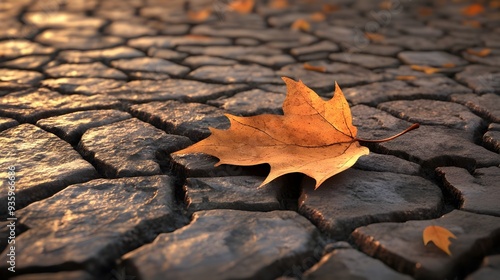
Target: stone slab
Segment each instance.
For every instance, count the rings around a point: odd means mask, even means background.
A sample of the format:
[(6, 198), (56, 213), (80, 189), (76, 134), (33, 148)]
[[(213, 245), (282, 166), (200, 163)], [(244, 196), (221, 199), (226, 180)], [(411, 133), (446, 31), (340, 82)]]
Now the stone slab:
[(382, 262), (380, 260), (374, 259), (354, 249), (338, 249), (326, 255), (316, 264), (310, 269), (304, 273), (303, 280), (320, 280), (337, 279), (382, 280), (396, 279), (407, 280), (413, 279), (412, 277), (397, 272), (388, 267)]
[[(351, 235), (353, 239), (363, 252), (379, 259), (398, 271), (412, 275), (416, 279), (452, 279), (456, 277), (462, 278), (479, 264), (488, 251), (498, 245), (500, 222), (500, 217), (476, 214), (458, 210), (455, 210), (438, 219), (423, 221), (411, 221), (404, 223), (384, 223), (374, 224), (359, 228)], [(426, 247), (422, 241), (422, 231), (429, 225), (441, 226), (446, 228), (456, 235), (457, 239), (452, 239), (450, 249), (451, 257), (430, 243)]]
[(169, 234), (160, 234), (152, 244), (144, 246), (124, 256), (125, 265), (131, 268), (132, 274), (144, 279), (164, 279), (165, 275), (180, 279), (194, 279), (198, 278), (209, 279), (273, 279), (283, 274), (286, 268), (300, 263), (302, 259), (311, 256), (318, 241), (318, 232), (311, 223), (296, 213), (289, 211), (251, 212), (232, 210), (213, 210), (196, 212), (190, 225)]
[[(173, 178), (166, 176), (115, 179), (97, 179), (85, 183), (73, 185), (49, 198), (31, 205), (19, 211), (20, 223), (30, 228), (16, 239), (16, 270), (20, 272), (40, 272), (44, 270), (60, 271), (72, 269), (81, 269), (96, 272), (113, 264), (123, 254), (153, 240), (159, 232), (173, 231), (181, 221), (174, 217), (174, 185)], [(7, 273), (6, 253), (1, 255), (2, 261), (2, 275)]]
[(442, 178), (444, 187), (453, 195), (455, 200), (459, 201), (459, 209), (476, 213), (489, 215), (500, 216), (500, 206), (498, 202), (498, 197), (500, 197), (500, 191), (498, 187), (498, 183), (500, 179), (500, 168), (496, 166), (485, 168), (477, 168), (473, 174), (462, 168), (454, 167), (440, 167), (436, 169), (437, 174)]
[(188, 146), (192, 143), (185, 137), (167, 134), (165, 132), (137, 119), (133, 118), (101, 126), (88, 129), (83, 135), (78, 145), (78, 149), (82, 155), (92, 161), (106, 177), (110, 178), (154, 175), (161, 174), (161, 165), (166, 164), (163, 159), (156, 157), (158, 153), (169, 153), (174, 152)]
[[(229, 126), (229, 120), (224, 115), (224, 111), (212, 106), (196, 103), (182, 103), (175, 101), (167, 101), (163, 102), (153, 102), (130, 106), (130, 113), (136, 117), (163, 129), (168, 133), (185, 136), (189, 138), (193, 141), (198, 141), (207, 137), (210, 135), (209, 127), (221, 129), (227, 129)], [(185, 113), (190, 111), (190, 115)]]
[(233, 176), (231, 177), (193, 178), (187, 178), (186, 182), (183, 187), (186, 194), (185, 199), (187, 206), (187, 210), (192, 213), (200, 210), (229, 209), (249, 211), (266, 211), (279, 210), (282, 208), (278, 199), (279, 192), (284, 185), (282, 180), (276, 180), (260, 188), (258, 188), (265, 178), (257, 176)]
[(125, 112), (114, 110), (89, 110), (87, 111), (83, 111), (42, 119), (37, 121), (36, 125), (58, 136), (73, 145), (76, 145), (85, 131), (91, 128), (105, 125), (131, 118), (131, 115)]
[(111, 79), (124, 80), (128, 77), (122, 72), (116, 69), (112, 68), (106, 66), (100, 62), (93, 62), (95, 63), (79, 64), (63, 64), (46, 68), (44, 72), (53, 78), (69, 77), (80, 78), (106, 78)]
[(115, 108), (119, 106), (119, 102), (113, 98), (96, 95), (97, 96), (71, 95), (62, 95), (56, 92), (42, 88), (37, 90), (27, 90), (10, 94), (3, 97), (0, 101), (0, 115), (10, 117), (22, 122), (34, 123), (39, 119), (72, 112), (86, 110)]
[(271, 114), (283, 114), (282, 105), (285, 99), (285, 94), (265, 91), (258, 89), (251, 90), (238, 93), (230, 97), (213, 100), (209, 100), (206, 104), (217, 106), (232, 114), (246, 116), (264, 114), (266, 113)]
[[(0, 132), (0, 147), (2, 155), (0, 162), (4, 168), (0, 173), (4, 178), (8, 178), (8, 167), (15, 169), (14, 181), (15, 191), (15, 209), (20, 209), (36, 201), (50, 196), (71, 184), (84, 182), (95, 178), (98, 174), (92, 165), (84, 160), (71, 146), (54, 135), (30, 124), (22, 124)], [(0, 215), (5, 216), (7, 212), (7, 200), (10, 180), (2, 180), (0, 192)]]
[(437, 185), (420, 177), (386, 172), (376, 172), (351, 169), (334, 176), (323, 183), (318, 189), (314, 190), (313, 180), (308, 178), (302, 183), (303, 188), (299, 203), (299, 212), (315, 223), (321, 231), (336, 239), (346, 239), (352, 231), (359, 227), (374, 223), (394, 221), (405, 221), (413, 219), (423, 219), (435, 217), (439, 214), (442, 206), (442, 198), (441, 191)]
[(41, 84), (46, 87), (64, 94), (73, 94), (92, 95), (99, 94), (112, 89), (120, 87), (126, 83), (121, 80), (110, 79), (96, 78), (58, 78), (56, 79), (46, 79), (41, 81)]
[(191, 80), (173, 79), (155, 81), (151, 80), (131, 81), (118, 88), (113, 89), (106, 91), (106, 94), (121, 100), (132, 102), (149, 102), (154, 101), (177, 100), (191, 102), (205, 102), (211, 99), (215, 99), (223, 96), (230, 95), (238, 91), (244, 90), (246, 86), (242, 84), (233, 84), (229, 85), (212, 83), (207, 83)]

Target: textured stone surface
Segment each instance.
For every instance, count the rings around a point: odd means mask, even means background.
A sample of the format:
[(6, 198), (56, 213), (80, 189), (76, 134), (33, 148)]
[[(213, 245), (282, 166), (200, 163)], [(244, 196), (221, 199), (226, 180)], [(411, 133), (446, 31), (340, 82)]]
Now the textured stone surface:
[[(0, 171), (3, 178), (7, 178), (8, 167), (12, 165), (15, 170), (15, 179), (16, 209), (19, 209), (33, 202), (50, 196), (71, 184), (88, 181), (96, 177), (97, 173), (93, 166), (85, 161), (81, 157), (71, 146), (54, 135), (30, 124), (23, 124), (0, 132), (0, 147), (2, 156), (0, 163), (4, 168)], [(0, 200), (1, 206), (0, 215), (7, 215), (8, 180), (1, 180)]]
[(215, 99), (225, 95), (229, 95), (239, 90), (243, 90), (245, 86), (241, 84), (224, 85), (224, 84), (205, 83), (196, 81), (177, 79), (167, 79), (169, 80), (151, 81), (153, 80), (133, 81), (129, 82), (118, 88), (107, 91), (106, 94), (110, 95), (118, 99), (127, 101), (136, 102), (161, 101), (168, 100), (179, 100), (193, 102), (204, 102), (211, 99)]
[(140, 57), (142, 58), (122, 59), (116, 60), (111, 62), (112, 66), (124, 71), (133, 71), (156, 72), (165, 73), (171, 75), (178, 76), (182, 76), (189, 72), (189, 68), (168, 61), (160, 58)]
[(395, 156), (383, 154), (378, 154), (371, 152), (370, 154), (360, 157), (354, 166), (354, 168), (369, 171), (388, 172), (411, 175), (419, 175), (420, 171), (420, 167), (418, 164), (399, 158)]
[(343, 88), (343, 92), (348, 100), (349, 101), (354, 104), (364, 104), (375, 105), (381, 102), (389, 101), (395, 99), (420, 99), (424, 98), (429, 99), (445, 99), (451, 95), (457, 93), (467, 93), (471, 91), (469, 89), (446, 77), (428, 77), (424, 78), (419, 78), (406, 81), (392, 81), (382, 82), (348, 88)]
[(67, 94), (75, 94), (92, 95), (101, 93), (104, 91), (120, 87), (126, 82), (120, 80), (97, 78), (58, 78), (56, 79), (46, 79), (40, 82), (42, 85), (49, 88), (62, 93)]
[[(424, 219), (434, 217), (438, 214), (442, 206), (441, 197), (441, 192), (438, 186), (420, 177), (386, 172), (374, 172), (351, 169), (338, 174), (324, 182), (318, 189), (314, 190), (314, 185), (311, 179), (307, 178), (303, 185), (303, 190), (299, 202), (299, 212), (309, 218), (324, 232), (334, 238), (345, 239), (355, 228), (373, 223), (388, 221), (404, 221), (412, 219)], [(407, 182), (411, 181), (411, 187)]]
[(464, 71), (461, 72), (456, 75), (456, 79), (461, 82), (465, 84), (472, 89), (477, 93), (500, 93), (500, 69), (496, 67), (480, 65), (470, 65), (465, 67)]
[(410, 122), (419, 123), (425, 125), (439, 125), (464, 130), (469, 132), (472, 134), (474, 133), (483, 126), (483, 120), (471, 112), (467, 107), (457, 104), (449, 102), (429, 100), (420, 99), (422, 100), (407, 100), (386, 102), (379, 104), (378, 108), (388, 112), (393, 115)]
[(267, 113), (276, 114), (283, 114), (282, 109), (282, 105), (285, 98), (285, 94), (281, 93), (269, 92), (258, 89), (254, 89), (252, 90), (238, 93), (231, 97), (213, 100), (208, 102), (208, 104), (217, 106), (233, 114), (240, 115), (254, 115)]
[(36, 125), (51, 133), (55, 134), (66, 141), (74, 145), (78, 143), (83, 133), (90, 128), (101, 126), (131, 118), (130, 114), (116, 110), (90, 110), (88, 111), (81, 111), (39, 120)]
[(83, 28), (74, 29), (69, 28), (65, 29), (47, 29), (35, 37), (35, 40), (40, 43), (62, 49), (75, 49), (79, 50), (107, 48), (114, 47), (122, 43), (125, 41), (121, 38), (113, 36), (101, 36), (95, 29), (89, 28), (81, 29)]
[(188, 146), (191, 142), (186, 138), (181, 136), (167, 134), (163, 131), (156, 128), (149, 124), (133, 118), (102, 126), (88, 129), (82, 137), (78, 146), (78, 148), (84, 156), (94, 162), (105, 176), (111, 178), (140, 176), (161, 174), (161, 158), (157, 158), (156, 153), (161, 152), (170, 153)]
[[(75, 268), (88, 269), (95, 272), (108, 265), (122, 254), (154, 239), (159, 232), (171, 231), (175, 229), (177, 223), (173, 215), (173, 179), (166, 176), (154, 176), (150, 177), (115, 179), (97, 179), (85, 183), (73, 185), (45, 200), (31, 205), (17, 212), (22, 218), (19, 222), (30, 229), (16, 239), (16, 252), (19, 258), (15, 269), (19, 271), (39, 271), (44, 268), (60, 269)], [(2, 254), (2, 273), (6, 273), (6, 254)]]
[(46, 54), (50, 54), (56, 50), (51, 47), (46, 47), (40, 44), (23, 39), (12, 39), (10, 40), (0, 41), (0, 48), (2, 51), (0, 58), (4, 59), (7, 58), (16, 58), (20, 56), (32, 55), (39, 54), (37, 55)]
[(268, 168), (262, 168), (262, 166), (252, 167), (246, 167), (222, 164), (218, 166), (214, 166), (219, 160), (215, 157), (201, 153), (197, 153), (193, 154), (171, 155), (171, 167), (174, 172), (184, 178), (189, 177), (219, 177), (238, 176), (253, 175), (266, 176), (269, 172)]
[(6, 118), (0, 117), (0, 131), (2, 131), (9, 128), (14, 126), (18, 124), (20, 124), (15, 120), (10, 118)]
[(116, 107), (118, 104), (117, 100), (100, 96), (66, 95), (62, 95), (56, 92), (45, 89), (29, 90), (13, 93), (3, 97), (0, 100), (0, 114), (6, 116), (14, 118), (20, 121), (34, 123), (39, 119), (72, 112), (76, 111), (94, 109), (106, 109)]
[(35, 12), (27, 13), (24, 17), (25, 21), (31, 24), (35, 25), (39, 27), (81, 27), (98, 28), (102, 26), (105, 22), (103, 19), (87, 17), (83, 15), (75, 13), (71, 13), (54, 11), (48, 12)]
[(498, 203), (498, 198), (500, 194), (500, 190), (496, 187), (497, 183), (500, 179), (500, 168), (493, 166), (494, 167), (483, 168), (479, 168), (471, 175), (467, 170), (456, 167), (440, 167), (435, 170), (442, 178), (444, 186), (455, 198), (459, 203), (460, 209), (481, 214), (500, 216), (500, 206)]
[(377, 279), (381, 280), (392, 279), (412, 279), (410, 276), (395, 272), (380, 261), (369, 257), (359, 251), (352, 249), (338, 249), (326, 255), (316, 264), (309, 270), (305, 272), (304, 279), (308, 280), (333, 279)]
[(244, 65), (236, 64), (238, 65), (224, 66), (202, 66), (193, 71), (188, 75), (189, 77), (204, 81), (227, 83), (240, 83), (244, 82), (249, 83), (281, 83), (281, 79), (270, 69), (265, 67), (253, 64), (249, 65)]
[(323, 61), (309, 61), (308, 63), (314, 66), (325, 67), (325, 73), (316, 72), (304, 69), (304, 64), (294, 64), (283, 67), (278, 73), (278, 75), (293, 78), (297, 80), (302, 80), (307, 85), (313, 89), (322, 92), (329, 92), (330, 96), (332, 95), (334, 87), (334, 82), (337, 81), (342, 88), (355, 85), (374, 82), (382, 80), (384, 76), (372, 72), (364, 68), (358, 66), (337, 62), (332, 63)]
[(258, 188), (265, 178), (256, 176), (234, 176), (232, 177), (194, 178), (188, 178), (184, 187), (186, 194), (185, 200), (187, 205), (187, 210), (193, 212), (202, 210), (223, 209), (230, 209), (250, 211), (267, 211), (278, 210), (281, 208), (278, 199), (280, 188), (284, 187), (283, 180), (276, 180), (260, 188)]
[(124, 73), (116, 69), (108, 67), (98, 61), (93, 63), (83, 64), (63, 64), (45, 69), (45, 73), (54, 78), (67, 77), (94, 78), (124, 79), (128, 78)]
[[(471, 171), (476, 167), (483, 167), (496, 165), (500, 164), (500, 156), (480, 146), (474, 144), (472, 135), (462, 130), (435, 126), (421, 125), (418, 129), (390, 142), (376, 144), (380, 152), (387, 153), (405, 158), (409, 158), (414, 162), (421, 164), (425, 169), (432, 170), (436, 167), (441, 166), (448, 165), (452, 162)], [(353, 116), (353, 122), (358, 128), (358, 137), (366, 139), (381, 139), (398, 133), (410, 126), (410, 123), (396, 118), (380, 110), (361, 105), (351, 108)]]
[(0, 69), (0, 82), (11, 82), (23, 84), (28, 84), (35, 85), (44, 77), (41, 73), (33, 71), (18, 70), (12, 69)]
[(345, 63), (350, 63), (354, 64), (370, 69), (380, 68), (387, 67), (394, 67), (399, 65), (399, 61), (394, 58), (364, 54), (340, 53), (329, 54), (329, 58), (334, 61), (337, 61)]
[[(390, 266), (401, 272), (411, 274), (417, 279), (451, 279), (463, 276), (481, 262), (482, 257), (494, 246), (498, 246), (500, 222), (500, 218), (486, 215), (475, 214), (459, 210), (455, 210), (438, 219), (426, 221), (411, 221), (404, 223), (381, 223), (359, 228), (352, 235), (353, 239), (362, 251), (381, 260)], [(452, 240), (450, 248), (452, 255), (449, 256), (433, 245), (424, 246), (422, 239), (422, 232), (425, 226), (434, 225), (445, 227), (456, 235), (457, 239)]]
[(41, 66), (47, 63), (51, 59), (50, 56), (42, 55), (35, 55), (31, 56), (27, 56), (7, 61), (8, 62), (0, 63), (0, 67), (6, 67), (20, 69), (36, 70), (37, 69)]
[(88, 63), (103, 60), (111, 60), (118, 59), (140, 57), (145, 55), (142, 52), (132, 48), (124, 46), (118, 46), (112, 48), (93, 50), (85, 50), (81, 51), (75, 50), (71, 50), (63, 51), (59, 53), (57, 58), (68, 63)]
[(220, 38), (204, 36), (189, 35), (187, 36), (147, 36), (135, 39), (129, 40), (128, 45), (135, 48), (144, 49), (151, 47), (168, 48), (172, 48), (181, 45), (229, 45), (231, 41), (227, 38)]
[[(500, 166), (500, 127), (498, 101), (500, 90), (500, 25), (497, 1), (461, 1), (273, 0), (252, 1), (220, 0), (149, 0), (63, 1), (19, 0), (0, 2), (0, 135), (7, 133), (9, 146), (0, 145), (5, 157), (21, 163), (28, 161), (35, 176), (20, 174), (19, 211), (39, 204), (50, 209), (57, 204), (67, 216), (55, 226), (40, 223), (30, 227), (18, 222), (15, 233), (24, 249), (17, 256), (20, 267), (31, 254), (47, 262), (55, 255), (68, 257), (61, 264), (23, 268), (15, 274), (9, 273), (5, 262), (0, 263), (0, 279), (110, 279), (191, 278), (163, 271), (169, 264), (195, 274), (192, 278), (295, 280), (308, 278), (303, 275), (325, 256), (335, 269), (322, 277), (328, 279), (391, 278), (385, 271), (399, 279), (398, 266), (382, 266), (377, 260), (390, 264), (385, 255), (369, 258), (346, 237), (358, 224), (415, 219), (429, 219), (457, 209), (498, 217), (495, 172)], [(283, 229), (271, 225), (264, 236), (247, 232), (248, 217), (264, 213), (276, 221), (287, 210), (298, 212), (304, 174), (288, 174), (271, 183), (277, 187), (258, 189), (253, 185), (270, 173), (269, 165), (241, 166), (228, 165), (214, 166), (218, 159), (203, 153), (176, 155), (170, 153), (208, 136), (210, 127), (225, 129), (229, 126), (225, 113), (239, 115), (280, 114), (286, 91), (282, 76), (302, 81), (326, 100), (332, 97), (336, 81), (346, 94), (360, 139), (382, 139), (398, 133), (417, 121), (421, 127), (387, 143), (364, 143), (372, 152), (360, 158), (346, 174), (361, 174), (351, 188), (334, 185), (307, 192), (313, 197), (328, 191), (314, 210), (325, 214), (308, 217), (317, 228), (338, 221), (344, 242), (333, 241), (325, 229), (320, 241), (307, 255), (278, 255), (295, 245), (285, 239), (303, 229), (295, 223)], [(77, 204), (69, 208), (64, 200), (69, 177), (85, 181), (98, 177), (138, 176), (133, 180), (145, 180), (148, 174), (171, 174), (175, 202), (162, 202), (177, 209), (171, 213), (179, 223), (171, 229), (158, 231), (149, 238), (118, 237), (122, 226), (106, 226)], [(495, 276), (496, 265), (479, 265), (483, 257), (499, 253), (498, 230), (482, 246), (491, 252), (457, 257), (461, 271), (457, 277), (434, 277), (452, 279)], [(195, 239), (208, 245), (223, 244), (231, 253), (223, 257), (242, 256), (214, 265), (220, 257), (208, 257), (200, 243), (170, 241), (148, 245), (157, 234), (185, 225), (181, 231), (197, 226)], [(78, 199), (138, 232), (149, 228), (124, 220), (103, 195), (103, 203), (88, 197)], [(142, 245), (155, 263), (123, 261), (122, 255)], [(117, 193), (124, 203), (144, 190), (124, 189), (119, 183), (102, 189)], [(207, 210), (217, 212), (221, 222), (190, 222), (190, 216)], [(436, 200), (421, 201), (436, 191), (442, 194), (441, 208), (431, 212), (428, 204)], [(5, 218), (0, 223), (0, 250), (4, 249), (9, 231)], [(227, 221), (225, 207), (253, 212)], [(95, 169), (93, 177), (73, 176), (81, 164)], [(338, 206), (358, 202), (357, 207), (342, 209), (345, 219), (333, 212)], [(73, 238), (64, 234), (83, 230), (90, 220), (94, 227)], [(72, 247), (58, 247), (85, 235), (86, 241)], [(457, 176), (440, 175), (435, 169), (461, 170)], [(114, 247), (98, 247), (104, 232)], [(392, 252), (407, 254), (410, 246), (391, 246)], [(262, 236), (274, 238), (256, 254), (253, 245), (267, 242)], [(142, 205), (131, 199), (127, 211), (140, 211)], [(229, 238), (221, 241), (209, 231), (220, 229)], [(417, 188), (423, 181), (434, 187), (431, 194)], [(402, 202), (403, 190), (412, 192), (414, 200)], [(252, 6), (246, 14), (236, 11), (239, 4)], [(251, 236), (235, 247), (235, 236)], [(415, 245), (421, 244), (421, 228), (415, 234)], [(58, 219), (45, 211), (42, 221)], [(270, 253), (276, 254), (270, 262), (259, 256)], [(32, 176), (36, 187), (22, 183)], [(442, 178), (448, 179), (457, 187), (446, 187)], [(13, 156), (12, 151), (22, 150), (27, 156)], [(434, 67), (436, 71), (419, 69), (415, 65)], [(309, 26), (297, 26), (297, 20), (305, 20)], [(337, 204), (331, 201), (355, 193)], [(234, 274), (216, 274), (231, 269), (234, 264)], [(321, 70), (305, 69), (306, 63)], [(82, 211), (77, 218), (69, 212)], [(80, 160), (69, 164), (73, 155)], [(361, 269), (366, 263), (373, 271)], [(10, 131), (24, 136), (15, 138)], [(185, 203), (186, 192), (191, 204)]]
[[(153, 102), (137, 105), (130, 106), (130, 112), (135, 116), (163, 129), (169, 133), (181, 135), (188, 137), (194, 141), (198, 141), (211, 135), (208, 127), (221, 129), (225, 129), (229, 127), (229, 120), (223, 115), (223, 111), (217, 108), (203, 104), (193, 103), (186, 104), (175, 101), (168, 101), (164, 102)], [(187, 115), (185, 112), (191, 112)]]
[(176, 278), (189, 279), (199, 278), (210, 279), (233, 279), (237, 278), (248, 279), (273, 279), (281, 275), (286, 267), (299, 263), (302, 259), (311, 255), (317, 240), (317, 231), (311, 223), (294, 212), (286, 211), (275, 211), (262, 213), (231, 210), (214, 210), (195, 213), (191, 224), (170, 234), (160, 234), (153, 243), (131, 252), (124, 256), (126, 264), (138, 273), (133, 274), (145, 279), (164, 279), (165, 275)]
[(496, 153), (500, 153), (500, 124), (494, 123), (493, 123), (489, 125), (488, 130), (483, 136), (483, 141), (487, 147), (488, 147), (492, 150), (498, 152)]
[(466, 280), (482, 280), (495, 279), (499, 277), (500, 277), (500, 255), (496, 254), (498, 255), (494, 255), (488, 256), (484, 259), (480, 268), (476, 271), (467, 277)]
[(500, 123), (500, 96), (492, 93), (488, 93), (480, 96), (475, 94), (465, 94), (461, 95), (457, 94), (451, 96), (451, 100), (458, 103), (465, 105), (477, 114), (493, 122)]
[(467, 64), (467, 61), (456, 56), (450, 54), (446, 52), (439, 51), (419, 52), (404, 51), (399, 53), (398, 56), (404, 63), (412, 65), (423, 65), (433, 67), (460, 66)]

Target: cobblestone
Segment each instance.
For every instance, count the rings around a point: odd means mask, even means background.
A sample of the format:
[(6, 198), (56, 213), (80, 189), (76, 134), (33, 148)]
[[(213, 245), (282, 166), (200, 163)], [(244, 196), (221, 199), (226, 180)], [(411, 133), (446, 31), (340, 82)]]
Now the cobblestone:
[[(499, 279), (499, 244), (500, 90), (500, 29), (498, 1), (440, 1), (256, 0), (84, 1), (0, 0), (0, 185), (0, 279), (76, 279), (256, 279)], [(420, 128), (392, 141), (381, 143), (360, 142), (372, 150), (351, 168), (333, 177), (313, 191), (312, 180), (300, 173), (289, 174), (257, 189), (270, 170), (267, 164), (251, 166), (215, 165), (219, 159), (205, 154), (174, 155), (170, 154), (210, 135), (209, 127), (226, 130), (230, 124), (224, 114), (242, 115), (281, 114), (286, 91), (282, 76), (301, 80), (326, 100), (332, 97), (335, 81), (340, 85), (351, 108), (359, 139), (382, 139), (398, 133), (417, 121)], [(428, 225), (443, 225), (458, 237), (451, 240), (451, 256), (422, 241), (422, 229)], [(8, 167), (15, 167), (15, 231), (11, 231), (8, 208)], [(15, 245), (15, 273), (10, 272), (7, 260), (11, 245)], [(15, 233), (16, 244), (8, 244), (8, 237)], [(238, 10), (247, 3), (249, 11)], [(307, 23), (298, 27), (299, 19)]]

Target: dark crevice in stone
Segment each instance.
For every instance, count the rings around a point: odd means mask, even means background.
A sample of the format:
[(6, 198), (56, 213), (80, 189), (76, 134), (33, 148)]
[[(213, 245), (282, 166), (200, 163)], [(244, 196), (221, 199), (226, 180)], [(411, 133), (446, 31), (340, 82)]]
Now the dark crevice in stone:
[(279, 190), (278, 195), (278, 200), (282, 208), (286, 210), (298, 211), (298, 200), (301, 194), (301, 183), (305, 175), (300, 173), (292, 173), (283, 176), (284, 184), (283, 182), (283, 187)]

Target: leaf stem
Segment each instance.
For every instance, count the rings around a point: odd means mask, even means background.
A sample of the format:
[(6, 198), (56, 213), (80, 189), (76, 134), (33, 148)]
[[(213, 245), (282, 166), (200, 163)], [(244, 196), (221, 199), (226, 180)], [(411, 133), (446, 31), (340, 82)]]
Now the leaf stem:
[(371, 140), (356, 138), (354, 140), (362, 142), (373, 143), (380, 143), (389, 141), (394, 139), (412, 130), (419, 128), (420, 124), (419, 123), (415, 123), (403, 131), (395, 135), (384, 139), (376, 140)]

